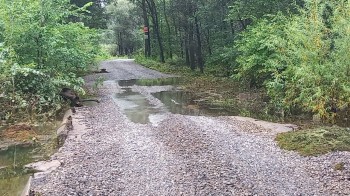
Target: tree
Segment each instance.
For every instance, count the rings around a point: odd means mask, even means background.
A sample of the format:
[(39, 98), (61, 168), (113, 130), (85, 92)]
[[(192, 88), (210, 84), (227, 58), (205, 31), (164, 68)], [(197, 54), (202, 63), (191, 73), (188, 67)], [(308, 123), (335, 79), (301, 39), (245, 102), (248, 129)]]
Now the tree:
[(348, 0), (325, 2), (320, 0), (310, 0), (305, 3), (304, 8), (300, 10), (300, 14), (297, 14), (290, 17), (275, 17), (271, 20), (264, 19), (255, 24), (244, 33), (238, 47), (240, 54), (237, 60), (239, 64), (238, 71), (238, 77), (244, 78), (254, 81), (254, 85), (260, 84), (264, 84), (274, 104), (286, 111), (291, 111), (302, 108), (304, 111), (318, 114), (322, 119), (333, 121), (339, 111), (347, 109), (350, 105), (349, 58), (345, 54), (349, 52), (349, 48), (344, 45), (349, 45), (349, 33), (347, 29), (350, 27), (349, 2)]
[(25, 111), (33, 115), (57, 110), (60, 106), (57, 94), (62, 86), (69, 86), (78, 90), (84, 81), (80, 78), (76, 78), (76, 74), (85, 70), (92, 64), (99, 49), (98, 44), (98, 35), (96, 31), (86, 27), (81, 23), (70, 23), (69, 17), (78, 13), (81, 9), (73, 9), (68, 0), (52, 1), (47, 1), (39, 0), (29, 1), (15, 0), (10, 2), (3, 0), (0, 3), (0, 23), (3, 29), (2, 33), (1, 56), (0, 91), (3, 96), (1, 99), (1, 111), (9, 118), (20, 111)]
[(76, 16), (77, 15), (71, 16), (71, 20), (75, 22), (82, 22), (87, 26), (91, 28), (104, 29), (108, 28), (107, 27), (107, 23), (108, 19), (107, 15), (105, 11), (105, 8), (108, 2), (108, 0), (93, 0), (95, 1), (89, 0), (70, 0), (71, 4), (75, 5), (80, 8), (85, 6), (88, 5), (86, 11), (81, 12), (80, 15)]
[(142, 39), (140, 29), (141, 31), (141, 18), (136, 14), (137, 10), (135, 5), (127, 0), (116, 0), (112, 2), (107, 6), (107, 12), (109, 15), (108, 29), (113, 32), (113, 40), (117, 45), (117, 53), (120, 55), (128, 55), (134, 52), (141, 45), (140, 40)]

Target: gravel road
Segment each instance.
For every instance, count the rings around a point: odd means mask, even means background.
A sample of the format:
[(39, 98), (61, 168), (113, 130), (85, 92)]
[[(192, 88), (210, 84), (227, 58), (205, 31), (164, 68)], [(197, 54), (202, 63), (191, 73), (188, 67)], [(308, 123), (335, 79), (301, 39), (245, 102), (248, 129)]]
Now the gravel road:
[[(142, 195), (204, 195), (326, 195), (350, 195), (350, 152), (337, 152), (317, 157), (303, 157), (294, 152), (290, 152), (279, 149), (273, 139), (278, 130), (283, 131), (289, 128), (283, 125), (264, 123), (275, 126), (263, 126), (251, 120), (235, 117), (215, 117), (193, 116), (165, 113), (162, 121), (156, 124), (138, 124), (130, 121), (113, 99), (114, 94), (123, 91), (114, 80), (168, 77), (170, 76), (141, 67), (130, 60), (115, 60), (102, 63), (100, 68), (105, 68), (111, 73), (103, 74), (96, 74), (85, 78), (89, 85), (100, 75), (106, 79), (104, 86), (100, 89), (101, 103), (96, 106), (78, 108), (73, 117), (74, 129), (61, 149), (50, 159), (60, 161), (62, 166), (44, 177), (34, 178), (32, 187), (35, 191), (47, 196), (76, 195), (123, 195), (127, 196)], [(146, 96), (154, 104), (162, 105), (144, 89), (135, 87), (134, 91), (139, 91)], [(334, 171), (334, 165), (340, 162), (345, 162), (345, 169), (341, 171)], [(271, 131), (268, 127), (275, 127), (279, 127)]]

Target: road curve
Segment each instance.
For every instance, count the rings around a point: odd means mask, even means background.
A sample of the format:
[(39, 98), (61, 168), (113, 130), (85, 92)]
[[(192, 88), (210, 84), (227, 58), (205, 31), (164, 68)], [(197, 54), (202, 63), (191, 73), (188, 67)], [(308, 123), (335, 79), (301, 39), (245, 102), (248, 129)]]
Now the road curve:
[[(86, 77), (87, 84), (91, 85), (96, 78), (103, 76), (106, 80), (99, 92), (101, 101), (98, 106), (78, 108), (73, 118), (75, 128), (69, 136), (64, 145), (51, 159), (61, 161), (61, 166), (54, 171), (44, 176), (34, 177), (32, 188), (42, 195), (54, 196), (71, 195), (123, 195), (127, 196), (142, 195), (162, 196), (171, 195), (288, 195), (350, 195), (350, 152), (338, 152), (312, 158), (302, 157), (293, 152), (289, 152), (279, 149), (274, 140), (277, 129), (272, 130), (243, 118), (231, 117), (216, 117), (190, 116), (167, 113), (165, 118), (157, 126), (150, 124), (139, 124), (131, 122), (123, 113), (119, 106), (113, 100), (114, 94), (123, 91), (114, 80), (169, 77), (169, 75), (150, 70), (136, 64), (131, 60), (115, 60), (103, 62), (100, 68), (106, 68), (109, 73), (105, 74), (97, 74)], [(333, 171), (334, 165), (340, 162), (345, 162), (345, 171)], [(143, 92), (151, 100), (156, 99), (149, 94)]]

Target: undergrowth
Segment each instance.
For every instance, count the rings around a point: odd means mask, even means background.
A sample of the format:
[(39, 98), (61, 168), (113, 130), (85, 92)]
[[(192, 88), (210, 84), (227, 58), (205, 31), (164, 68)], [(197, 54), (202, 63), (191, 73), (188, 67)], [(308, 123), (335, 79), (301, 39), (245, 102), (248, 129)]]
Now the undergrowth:
[(151, 69), (159, 71), (163, 73), (171, 74), (175, 74), (181, 76), (190, 76), (199, 75), (199, 72), (192, 72), (188, 66), (184, 66), (184, 64), (180, 64), (176, 63), (173, 61), (167, 61), (166, 63), (162, 63), (153, 59), (149, 58), (145, 58), (145, 57), (141, 55), (137, 55), (135, 58), (135, 62), (144, 66), (150, 69)]
[(336, 151), (350, 151), (350, 130), (347, 128), (342, 128), (334, 126), (335, 127), (325, 127), (310, 129), (306, 130), (281, 133), (277, 135), (276, 140), (279, 146), (283, 149), (287, 150), (291, 150), (299, 152), (302, 156), (313, 156), (325, 154), (329, 152)]
[[(198, 72), (193, 72), (187, 67), (169, 63), (161, 63), (151, 59), (147, 59), (141, 56), (136, 58), (136, 62), (152, 69), (166, 73), (175, 74), (184, 77), (183, 86), (185, 91), (196, 93), (196, 99), (206, 100), (203, 103), (209, 106), (217, 106), (224, 107), (228, 109), (239, 109), (239, 115), (251, 117), (256, 117), (259, 112), (263, 111), (264, 115), (258, 115), (261, 119), (277, 121), (281, 120), (285, 120), (293, 122), (294, 118), (288, 119), (284, 116), (279, 116), (274, 109), (274, 107), (268, 104), (268, 99), (266, 92), (256, 89), (250, 89), (233, 79), (225, 77), (216, 77), (210, 73), (201, 74)], [(334, 151), (350, 151), (350, 130), (346, 128), (335, 127), (323, 127), (277, 134), (276, 140), (282, 149), (297, 151), (304, 156), (314, 156), (328, 153)], [(298, 112), (298, 116), (303, 115)]]

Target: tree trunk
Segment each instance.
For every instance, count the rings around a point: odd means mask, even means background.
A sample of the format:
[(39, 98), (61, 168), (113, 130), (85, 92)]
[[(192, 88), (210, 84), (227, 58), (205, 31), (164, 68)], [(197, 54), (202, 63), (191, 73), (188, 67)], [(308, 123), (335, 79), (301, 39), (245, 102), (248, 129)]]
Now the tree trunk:
[(183, 41), (184, 48), (182, 49), (182, 53), (185, 52), (185, 57), (187, 67), (188, 66), (190, 66), (190, 62), (189, 51), (188, 42), (188, 38), (185, 38)]
[(211, 36), (210, 31), (208, 27), (207, 32), (205, 36), (207, 44), (208, 53), (211, 57), (212, 53), (212, 46), (211, 45), (210, 34)]
[(165, 21), (167, 29), (168, 35), (168, 41), (167, 41), (169, 53), (168, 54), (170, 59), (174, 58), (173, 57), (172, 43), (171, 40), (171, 30), (168, 18), (166, 11), (166, 4), (165, 0), (163, 0), (163, 9)]
[(195, 16), (196, 35), (197, 39), (197, 55), (198, 65), (201, 73), (204, 73), (204, 63), (202, 53), (202, 47), (200, 31), (199, 24), (197, 16)]
[(190, 67), (193, 72), (196, 68), (195, 59), (195, 51), (193, 35), (194, 34), (193, 31), (193, 25), (191, 24), (189, 24), (189, 29), (188, 36), (189, 44), (188, 42), (189, 48), (189, 53)]
[(147, 1), (152, 15), (151, 14), (152, 21), (154, 26), (155, 34), (157, 38), (159, 49), (160, 61), (164, 63), (165, 61), (164, 55), (164, 51), (163, 47), (162, 38), (160, 32), (158, 18), (158, 14), (156, 6), (153, 0), (149, 0)]
[(143, 16), (144, 24), (144, 28), (147, 28), (148, 32), (145, 32), (144, 38), (145, 40), (145, 57), (150, 57), (151, 55), (151, 46), (149, 30), (149, 23), (147, 13), (146, 0), (142, 0), (142, 4), (141, 8), (142, 6)]

